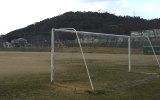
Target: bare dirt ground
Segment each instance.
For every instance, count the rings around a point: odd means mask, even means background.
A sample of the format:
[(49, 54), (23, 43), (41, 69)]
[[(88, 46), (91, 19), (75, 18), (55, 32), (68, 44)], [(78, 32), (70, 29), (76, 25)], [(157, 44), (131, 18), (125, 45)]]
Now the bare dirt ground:
[[(0, 52), (0, 79), (3, 78), (10, 76), (19, 75), (37, 74), (45, 73), (48, 72), (49, 74), (50, 70), (50, 66), (51, 53), (49, 52)], [(112, 54), (111, 55), (109, 54), (103, 55), (105, 54), (87, 54), (86, 57), (88, 59), (98, 59), (115, 60), (119, 60), (124, 56), (119, 57), (115, 56)], [(55, 56), (57, 60), (64, 59), (64, 60), (69, 58), (67, 53), (55, 53)], [(82, 59), (82, 55), (80, 53), (76, 53), (72, 56), (77, 59)], [(58, 70), (60, 68), (59, 66)]]
[[(51, 53), (49, 52), (0, 52), (0, 79), (3, 78), (10, 76), (19, 75), (37, 74), (46, 73), (50, 73), (50, 69), (51, 63), (50, 65)], [(116, 63), (120, 62), (124, 62), (123, 61), (121, 61), (125, 59), (125, 63), (129, 63), (127, 62), (128, 58), (128, 55), (126, 54), (99, 54), (93, 53), (95, 54), (89, 53), (85, 55), (86, 59), (96, 59), (103, 60), (101, 59), (108, 61), (115, 61)], [(72, 55), (74, 59), (82, 59), (82, 57), (81, 53), (67, 54), (69, 53), (55, 53), (55, 58), (56, 60), (60, 60), (71, 59), (71, 55)], [(56, 68), (56, 70), (59, 69), (63, 70), (62, 69), (62, 67), (58, 67), (60, 68)], [(147, 57), (145, 54), (145, 58)]]
[(41, 73), (50, 72), (50, 52), (0, 52), (0, 79), (3, 78), (10, 76), (19, 75), (32, 74), (36, 74)]

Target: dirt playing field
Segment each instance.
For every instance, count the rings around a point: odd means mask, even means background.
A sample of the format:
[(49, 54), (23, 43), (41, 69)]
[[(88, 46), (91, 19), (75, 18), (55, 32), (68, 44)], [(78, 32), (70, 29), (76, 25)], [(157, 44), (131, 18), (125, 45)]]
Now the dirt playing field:
[[(38, 74), (45, 73), (47, 72), (48, 73), (50, 72), (50, 68), (51, 64), (50, 65), (51, 53), (49, 52), (0, 52), (0, 78), (4, 78), (9, 76), (20, 75)], [(90, 54), (85, 56), (87, 57), (85, 58), (95, 59), (99, 58), (100, 59), (108, 59), (112, 60), (112, 58), (116, 60), (120, 59), (122, 58), (116, 57), (112, 55), (112, 57), (110, 56), (104, 56), (104, 54)], [(64, 53), (55, 53), (56, 59), (67, 59), (68, 54)], [(82, 57), (80, 53), (74, 55), (74, 58), (81, 59), (82, 59)]]
[[(18, 75), (22, 75), (37, 74), (50, 73), (50, 69), (51, 63), (50, 65), (51, 53), (49, 52), (0, 52), (0, 79), (3, 78), (10, 76)], [(89, 53), (85, 55), (86, 59), (96, 59), (103, 60), (101, 59), (108, 61), (113, 61), (117, 63), (124, 63), (124, 61), (121, 61), (125, 59), (125, 63), (128, 63), (128, 55), (124, 54), (99, 54), (93, 53), (95, 54)], [(69, 58), (70, 59), (71, 59), (71, 54), (68, 55), (68, 53), (55, 53), (55, 59), (58, 60), (64, 60)], [(72, 54), (73, 58), (76, 59), (81, 59), (82, 61), (82, 57), (81, 53), (74, 53), (76, 54)], [(55, 68), (55, 70), (59, 69), (63, 70), (66, 68), (61, 68), (62, 66), (58, 68)], [(147, 57), (146, 55), (145, 58)]]
[(42, 53), (36, 52), (0, 52), (0, 78), (4, 78), (10, 76), (19, 75), (32, 74), (36, 74), (41, 73), (50, 72), (50, 52), (40, 52)]

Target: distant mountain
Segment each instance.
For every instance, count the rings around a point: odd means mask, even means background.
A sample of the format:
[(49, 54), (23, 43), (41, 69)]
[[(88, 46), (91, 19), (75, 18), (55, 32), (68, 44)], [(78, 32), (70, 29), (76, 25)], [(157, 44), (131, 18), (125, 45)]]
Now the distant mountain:
[(17, 38), (24, 37), (30, 42), (40, 42), (46, 40), (50, 41), (50, 36), (51, 28), (74, 28), (79, 31), (83, 31), (102, 32), (108, 34), (122, 34), (129, 35), (130, 33), (130, 31), (142, 30), (153, 29), (159, 29), (160, 27), (160, 19), (155, 19), (149, 20), (143, 19), (139, 17), (135, 16), (136, 17), (124, 16), (117, 16), (113, 14), (111, 14), (107, 12), (102, 13), (96, 12), (80, 12), (76, 11), (78, 12), (67, 12), (63, 14), (56, 16), (52, 18), (43, 20), (39, 22), (35, 23), (23, 28), (10, 32), (4, 36), (4, 39), (8, 41), (10, 41)]

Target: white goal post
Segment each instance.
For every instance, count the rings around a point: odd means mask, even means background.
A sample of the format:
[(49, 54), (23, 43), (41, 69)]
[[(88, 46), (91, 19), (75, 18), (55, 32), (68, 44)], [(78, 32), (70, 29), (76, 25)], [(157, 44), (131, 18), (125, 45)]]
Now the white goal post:
[[(54, 29), (54, 27), (51, 31), (51, 82), (55, 81), (54, 80), (54, 68), (55, 70), (54, 65), (54, 40), (55, 42), (54, 37), (55, 32), (59, 32), (70, 33), (75, 33), (76, 35), (76, 36), (80, 49), (84, 63), (84, 65), (85, 65), (88, 76), (91, 86), (92, 90), (94, 90), (94, 89), (91, 78), (87, 65), (83, 51), (79, 38), (79, 34), (90, 34), (96, 36), (103, 36), (108, 37), (106, 36), (119, 37), (123, 37), (128, 39), (128, 71), (131, 72), (131, 55), (132, 57), (131, 52), (131, 42), (132, 36), (124, 35), (117, 35), (113, 34), (99, 33), (91, 32), (77, 31), (73, 28), (68, 28)], [(153, 53), (155, 57), (159, 67), (160, 67), (160, 64), (157, 57), (151, 42), (150, 43), (150, 39), (146, 36), (146, 37), (148, 40), (153, 51)]]

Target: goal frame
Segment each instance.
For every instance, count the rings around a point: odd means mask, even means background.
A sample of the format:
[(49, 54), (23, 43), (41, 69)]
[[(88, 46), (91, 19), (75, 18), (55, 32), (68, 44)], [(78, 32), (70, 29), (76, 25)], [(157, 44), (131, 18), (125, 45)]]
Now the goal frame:
[[(123, 35), (109, 34), (103, 33), (89, 32), (81, 31), (77, 31), (73, 28), (62, 28), (58, 29), (52, 28), (51, 31), (51, 82), (55, 81), (54, 80), (54, 33), (57, 32), (62, 32), (71, 33), (75, 33), (77, 37), (78, 42), (81, 52), (84, 62), (88, 76), (91, 86), (92, 90), (94, 90), (94, 89), (91, 78), (89, 72), (86, 62), (82, 47), (81, 46), (81, 45), (78, 34), (91, 34), (95, 36), (97, 35), (98, 36), (107, 36), (120, 37), (124, 37), (128, 39), (128, 71), (131, 72), (131, 40), (132, 36), (127, 35)], [(153, 51), (153, 53), (160, 68), (160, 64), (157, 57), (151, 42), (149, 38), (150, 37), (145, 36), (148, 40), (151, 47)], [(142, 36), (137, 36), (140, 37)]]

